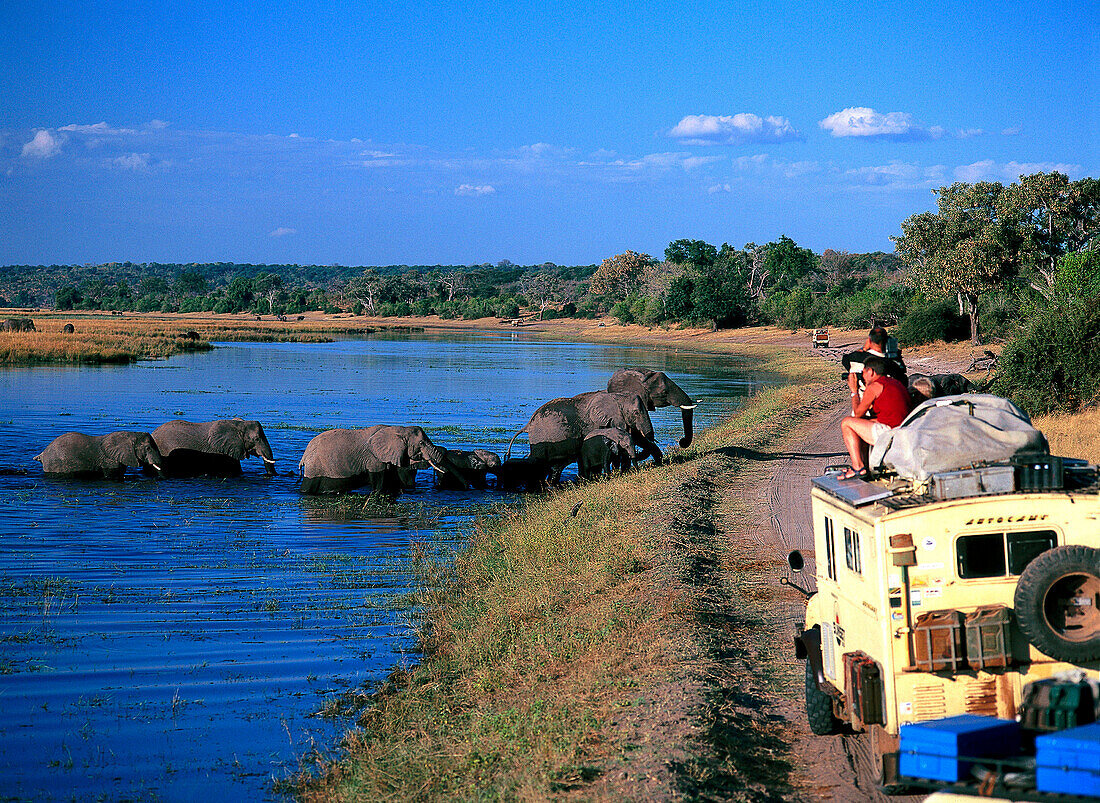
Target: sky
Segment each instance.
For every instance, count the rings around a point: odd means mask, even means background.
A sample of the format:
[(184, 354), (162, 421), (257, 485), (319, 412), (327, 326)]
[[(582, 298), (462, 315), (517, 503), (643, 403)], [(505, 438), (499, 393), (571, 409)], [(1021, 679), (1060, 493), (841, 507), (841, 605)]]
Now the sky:
[(815, 251), (891, 251), (904, 218), (935, 207), (934, 189), (959, 181), (1015, 181), (1019, 175), (1058, 170), (1075, 179), (1100, 176), (1100, 5), (1092, 0), (1025, 2), (779, 2), (575, 2), (313, 2), (39, 2), (0, 1), (0, 264), (76, 264), (114, 261), (336, 264), (591, 264), (630, 249), (660, 257), (668, 243), (681, 237), (740, 246), (788, 237)]

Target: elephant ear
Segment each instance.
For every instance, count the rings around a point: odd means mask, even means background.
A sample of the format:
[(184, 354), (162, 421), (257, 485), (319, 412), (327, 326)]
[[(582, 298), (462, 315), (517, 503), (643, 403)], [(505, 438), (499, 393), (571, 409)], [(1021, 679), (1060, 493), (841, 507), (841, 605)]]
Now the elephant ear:
[(135, 449), (136, 434), (127, 432), (113, 432), (103, 436), (102, 444), (104, 453), (112, 459), (129, 466), (136, 467), (141, 465)]
[(380, 429), (371, 435), (368, 442), (370, 449), (379, 460), (397, 467), (405, 467), (409, 465), (408, 441), (419, 432), (420, 436), (424, 437), (423, 431), (413, 427), (408, 433), (401, 431), (409, 428), (389, 427)]
[(239, 460), (246, 456), (247, 450), (243, 433), (241, 419), (214, 421), (211, 426), (209, 440), (214, 452)]

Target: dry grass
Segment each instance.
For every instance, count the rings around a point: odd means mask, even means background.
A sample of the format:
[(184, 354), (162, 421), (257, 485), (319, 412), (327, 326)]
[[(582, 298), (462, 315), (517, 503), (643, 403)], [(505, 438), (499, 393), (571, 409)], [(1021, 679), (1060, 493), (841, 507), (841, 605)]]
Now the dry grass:
[(1052, 454), (1061, 456), (1085, 459), (1094, 464), (1100, 464), (1100, 409), (1094, 409), (1083, 412), (1069, 415), (1052, 415), (1033, 418), (1033, 424), (1047, 436)]
[[(377, 326), (363, 326), (363, 319), (324, 318), (289, 322), (240, 316), (133, 314), (123, 316), (86, 312), (49, 312), (31, 314), (37, 329), (33, 332), (0, 333), (0, 364), (12, 365), (33, 364), (124, 363), (142, 359), (155, 359), (192, 351), (210, 350), (210, 341), (278, 341), (329, 342), (332, 334), (362, 334), (378, 330)], [(64, 335), (62, 328), (71, 323), (76, 332)]]
[(592, 792), (591, 783), (632, 750), (614, 720), (649, 698), (656, 687), (683, 673), (699, 655), (694, 632), (697, 595), (668, 564), (667, 544), (655, 543), (653, 519), (662, 517), (657, 507), (678, 504), (675, 489), (690, 485), (708, 453), (721, 447), (755, 448), (791, 425), (811, 394), (786, 387), (761, 394), (727, 424), (700, 435), (700, 442), (673, 462), (582, 485), (570, 486), (525, 504), (495, 520), (480, 520), (467, 548), (448, 566), (425, 560), (423, 661), (373, 697), (357, 728), (344, 739), (345, 758), (320, 764), (318, 777), (299, 776), (294, 791), (303, 800), (509, 799), (584, 798)]

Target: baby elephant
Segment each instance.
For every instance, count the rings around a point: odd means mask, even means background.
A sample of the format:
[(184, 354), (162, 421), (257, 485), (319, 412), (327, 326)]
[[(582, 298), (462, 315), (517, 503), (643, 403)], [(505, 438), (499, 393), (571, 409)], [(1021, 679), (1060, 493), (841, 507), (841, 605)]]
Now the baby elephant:
[(582, 443), (578, 467), (578, 475), (584, 479), (595, 478), (614, 469), (625, 471), (631, 467), (633, 452), (630, 435), (626, 430), (615, 428), (603, 428), (594, 430), (588, 434)]
[(163, 459), (150, 433), (119, 431), (99, 436), (90, 436), (75, 432), (66, 433), (56, 438), (34, 460), (41, 462), (45, 474), (60, 477), (104, 477), (112, 479), (121, 479), (127, 467), (152, 469), (160, 473)]
[(464, 487), (462, 481), (464, 477), (469, 487), (482, 490), (486, 488), (486, 474), (491, 473), (496, 474), (502, 463), (500, 457), (495, 453), (481, 449), (471, 451), (463, 450), (453, 450), (447, 449), (447, 455), (453, 464), (460, 469), (462, 474), (461, 478), (451, 474), (436, 472), (436, 487), (442, 489), (460, 489)]

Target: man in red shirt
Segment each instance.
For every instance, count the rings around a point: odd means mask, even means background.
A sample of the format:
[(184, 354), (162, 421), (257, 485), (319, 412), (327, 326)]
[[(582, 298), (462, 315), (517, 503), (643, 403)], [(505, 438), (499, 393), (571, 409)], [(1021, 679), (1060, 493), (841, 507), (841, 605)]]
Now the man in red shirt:
[(872, 356), (865, 360), (862, 374), (866, 388), (851, 416), (844, 418), (841, 423), (842, 436), (850, 457), (852, 468), (841, 475), (841, 480), (855, 477), (864, 478), (869, 474), (866, 464), (869, 447), (882, 434), (899, 425), (910, 410), (910, 396), (906, 386), (886, 374), (888, 367), (883, 357)]

